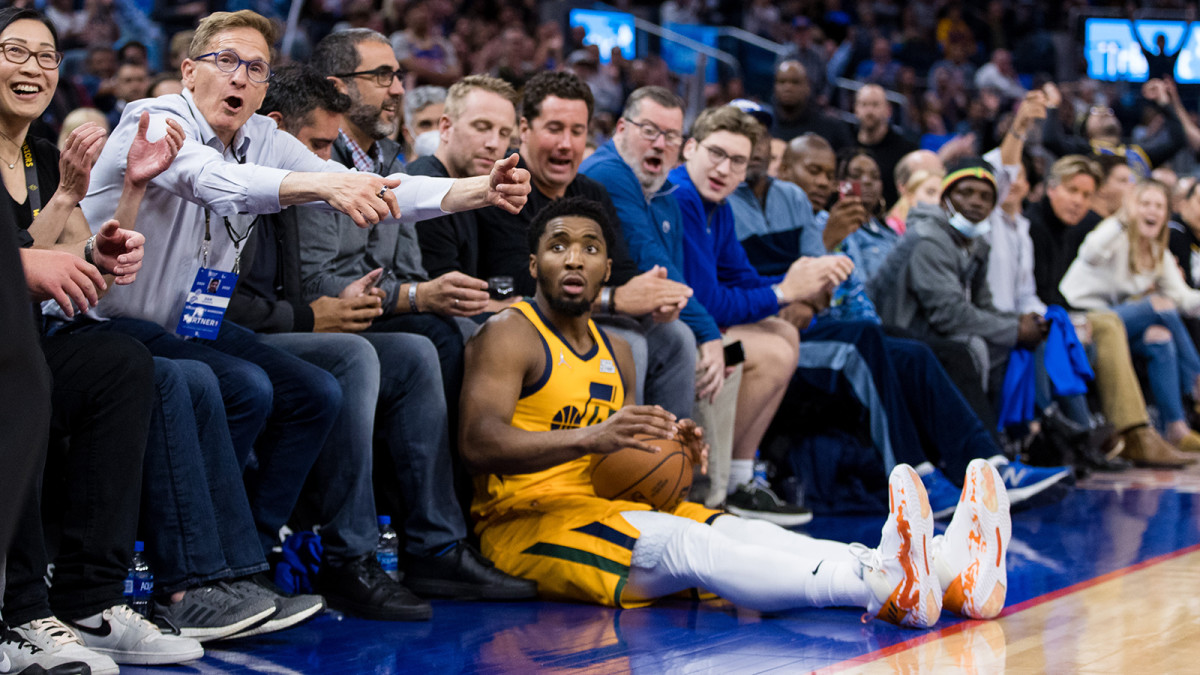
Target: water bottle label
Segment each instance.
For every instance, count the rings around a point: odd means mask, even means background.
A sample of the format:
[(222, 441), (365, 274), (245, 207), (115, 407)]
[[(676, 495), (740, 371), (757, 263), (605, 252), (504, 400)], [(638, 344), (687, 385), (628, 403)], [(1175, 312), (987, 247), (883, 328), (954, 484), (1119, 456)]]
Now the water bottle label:
[(131, 578), (127, 578), (124, 583), (124, 589), (123, 593), (125, 597), (129, 597), (133, 595), (134, 591), (134, 580)]
[(379, 551), (376, 555), (379, 562), (382, 568), (385, 572), (392, 572), (398, 570), (398, 557), (395, 552), (387, 551)]
[(154, 583), (152, 579), (142, 579), (144, 580), (139, 580), (137, 588), (137, 595), (146, 596), (152, 595), (153, 591)]

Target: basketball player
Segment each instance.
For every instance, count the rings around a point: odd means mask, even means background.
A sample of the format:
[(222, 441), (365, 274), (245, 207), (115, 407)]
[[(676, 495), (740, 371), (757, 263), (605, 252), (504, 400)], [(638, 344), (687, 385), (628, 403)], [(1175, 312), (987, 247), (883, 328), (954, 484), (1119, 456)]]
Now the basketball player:
[(1006, 585), (1004, 556), (1011, 530), (1007, 497), (999, 476), (986, 461), (971, 462), (960, 504), (944, 537), (934, 537), (929, 504), (920, 480), (910, 466), (899, 464), (889, 478), (890, 511), (879, 548), (812, 539), (763, 521), (746, 520), (685, 501), (671, 513), (653, 511), (645, 504), (597, 498), (590, 480), (590, 455), (632, 447), (655, 451), (635, 435), (678, 439), (703, 466), (708, 447), (693, 420), (680, 420), (657, 406), (625, 405), (634, 378), (629, 346), (603, 333), (590, 319), (590, 306), (609, 275), (608, 243), (611, 231), (603, 209), (586, 199), (566, 198), (550, 203), (534, 218), (529, 231), (530, 271), (536, 280), (536, 295), (494, 316), (467, 345), (459, 448), (476, 476), (476, 497), (472, 508), (485, 555), (505, 572), (536, 580), (542, 597), (626, 607), (648, 606), (654, 599), (699, 586), (743, 607), (767, 612), (801, 607), (858, 606), (887, 621), (903, 626), (932, 627), (944, 606), (973, 618), (992, 618), (1003, 608)]

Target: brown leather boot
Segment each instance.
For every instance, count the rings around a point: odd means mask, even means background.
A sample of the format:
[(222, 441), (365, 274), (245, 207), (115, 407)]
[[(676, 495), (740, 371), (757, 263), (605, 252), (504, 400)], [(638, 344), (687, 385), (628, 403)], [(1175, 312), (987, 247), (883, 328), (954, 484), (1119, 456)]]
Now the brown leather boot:
[(1164, 439), (1156, 432), (1147, 426), (1142, 426), (1124, 432), (1125, 444), (1122, 456), (1138, 466), (1156, 468), (1181, 468), (1192, 464), (1200, 460), (1200, 456), (1193, 456), (1182, 452)]

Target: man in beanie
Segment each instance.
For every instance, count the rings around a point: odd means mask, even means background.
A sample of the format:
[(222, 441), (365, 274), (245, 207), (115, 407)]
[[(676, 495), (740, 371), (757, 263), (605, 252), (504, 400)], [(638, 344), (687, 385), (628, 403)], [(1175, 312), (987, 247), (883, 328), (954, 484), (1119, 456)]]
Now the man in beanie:
[(1001, 312), (994, 306), (988, 284), (989, 247), (983, 237), (990, 227), (989, 216), (998, 201), (999, 190), (993, 168), (979, 157), (960, 159), (948, 166), (938, 205), (917, 205), (909, 212), (908, 233), (886, 259), (877, 275), (868, 284), (868, 292), (885, 324), (902, 327), (916, 334), (963, 339), (971, 346), (985, 376), (985, 390), (995, 392), (1001, 386), (1010, 351), (1017, 346), (1033, 349), (1044, 339), (1049, 325), (1035, 313), (1020, 314)]

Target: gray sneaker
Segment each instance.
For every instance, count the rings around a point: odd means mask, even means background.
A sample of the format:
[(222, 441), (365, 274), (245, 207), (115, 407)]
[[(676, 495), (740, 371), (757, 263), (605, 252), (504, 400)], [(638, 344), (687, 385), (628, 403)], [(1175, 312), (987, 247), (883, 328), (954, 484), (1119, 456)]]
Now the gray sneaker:
[(276, 612), (266, 621), (241, 632), (229, 636), (230, 639), (248, 637), (277, 631), (289, 628), (321, 612), (325, 607), (325, 599), (319, 595), (292, 595), (283, 593), (272, 581), (262, 574), (257, 574), (252, 577), (241, 579), (230, 584), (232, 590), (246, 600), (267, 599), (276, 606)]
[(265, 599), (246, 600), (225, 582), (218, 582), (214, 584), (188, 590), (180, 602), (167, 605), (156, 603), (154, 609), (155, 618), (178, 630), (179, 634), (203, 642), (227, 637), (263, 622), (276, 612), (275, 603)]

